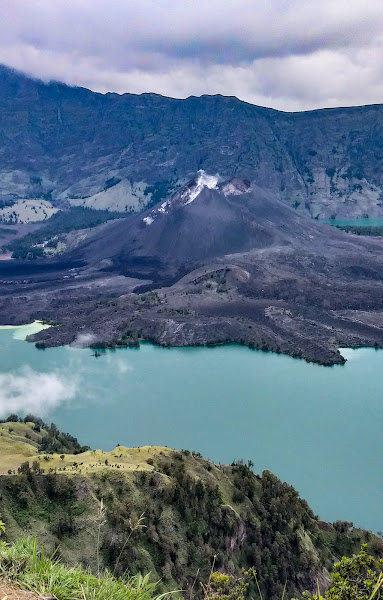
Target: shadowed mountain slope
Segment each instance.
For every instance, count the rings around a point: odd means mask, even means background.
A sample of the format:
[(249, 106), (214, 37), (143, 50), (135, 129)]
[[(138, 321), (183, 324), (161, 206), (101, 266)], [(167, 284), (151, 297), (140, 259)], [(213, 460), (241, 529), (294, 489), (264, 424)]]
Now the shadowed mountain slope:
[(167, 98), (154, 94), (131, 95), (101, 94), (56, 83), (45, 84), (0, 66), (0, 192), (5, 199), (38, 198), (52, 199), (55, 204), (65, 201), (75, 204), (117, 210), (140, 210), (146, 205), (166, 197), (170, 191), (191, 178), (201, 167), (210, 173), (230, 174), (250, 180), (301, 212), (317, 217), (383, 216), (381, 201), (383, 186), (381, 163), (383, 156), (382, 105), (321, 110), (301, 113), (285, 113), (244, 103), (233, 97), (213, 96), (191, 97), (185, 100)]

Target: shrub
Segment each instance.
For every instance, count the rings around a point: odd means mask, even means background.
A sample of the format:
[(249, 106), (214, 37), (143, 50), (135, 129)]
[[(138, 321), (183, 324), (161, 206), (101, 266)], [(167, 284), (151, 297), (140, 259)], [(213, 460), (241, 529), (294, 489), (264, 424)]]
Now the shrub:
[[(343, 557), (341, 561), (334, 565), (330, 589), (326, 593), (325, 597), (329, 600), (369, 600), (382, 598), (383, 592), (383, 560), (372, 557), (367, 554), (367, 545), (363, 545), (359, 553), (351, 558)], [(306, 600), (323, 600), (318, 588), (318, 595), (311, 596), (307, 593), (303, 594)]]
[(63, 565), (53, 556), (47, 558), (44, 554), (43, 550), (39, 551), (34, 538), (23, 538), (11, 545), (4, 542), (0, 542), (0, 577), (17, 582), (25, 589), (43, 596), (53, 597), (60, 600), (160, 600), (169, 594), (158, 596), (155, 592), (157, 584), (151, 583), (149, 574), (144, 577), (139, 574), (127, 580), (116, 578), (107, 571), (97, 578), (79, 566), (70, 568)]

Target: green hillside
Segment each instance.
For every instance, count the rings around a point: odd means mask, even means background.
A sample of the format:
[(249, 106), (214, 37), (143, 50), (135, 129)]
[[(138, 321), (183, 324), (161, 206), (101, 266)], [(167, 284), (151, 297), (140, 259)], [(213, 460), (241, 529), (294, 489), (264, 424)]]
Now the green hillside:
[(369, 533), (339, 522), (333, 525), (319, 521), (294, 489), (266, 471), (260, 477), (252, 472), (251, 464), (216, 465), (197, 454), (158, 447), (127, 448), (119, 446), (110, 452), (82, 449), (77, 440), (43, 424), (6, 422), (0, 425), (0, 518), (6, 525), (7, 542), (31, 534), (49, 551), (56, 550), (56, 555), (67, 565), (89, 567), (95, 573), (100, 562), (118, 575), (150, 572), (152, 581), (160, 580), (159, 591), (177, 589), (190, 590), (197, 576), (201, 582), (207, 581), (213, 562), (216, 569), (239, 575), (242, 568), (255, 567), (264, 598), (280, 598), (286, 581), (290, 596), (315, 589), (317, 577), (325, 587), (334, 561), (343, 555), (351, 556), (367, 540), (374, 555), (383, 556), (383, 541)]

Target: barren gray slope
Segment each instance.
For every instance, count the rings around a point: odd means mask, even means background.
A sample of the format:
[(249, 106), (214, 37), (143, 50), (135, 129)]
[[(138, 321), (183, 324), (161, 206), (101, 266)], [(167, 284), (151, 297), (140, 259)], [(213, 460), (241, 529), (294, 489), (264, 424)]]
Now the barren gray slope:
[[(195, 180), (177, 194), (142, 215), (107, 224), (74, 251), (63, 257), (73, 269), (46, 275), (31, 275), (27, 283), (14, 281), (6, 290), (8, 297), (0, 309), (11, 318), (43, 317), (58, 321), (61, 325), (40, 333), (36, 338), (48, 345), (72, 342), (80, 332), (89, 334), (91, 341), (125, 345), (135, 335), (165, 345), (192, 345), (235, 341), (254, 347), (282, 352), (324, 364), (343, 362), (338, 346), (383, 345), (383, 245), (382, 240), (353, 236), (304, 217), (258, 188), (236, 181), (234, 193), (231, 181), (227, 193), (226, 180), (204, 187), (195, 195), (198, 186)], [(64, 279), (69, 271), (72, 279)]]
[(326, 253), (330, 243), (333, 252), (348, 252), (356, 242), (357, 252), (362, 248), (376, 248), (375, 241), (352, 238), (333, 228), (299, 215), (269, 193), (248, 182), (234, 193), (224, 192), (225, 186), (238, 184), (241, 180), (222, 180), (215, 190), (205, 186), (191, 202), (186, 194), (197, 186), (198, 177), (166, 201), (137, 216), (108, 223), (93, 236), (88, 236), (85, 242), (68, 255), (72, 259), (83, 260), (95, 266), (105, 259), (111, 259), (110, 267), (127, 275), (130, 268), (139, 269), (140, 260), (146, 271), (151, 260), (154, 268), (170, 273), (173, 268), (196, 263), (202, 263), (230, 254), (280, 247), (307, 248), (313, 253)]

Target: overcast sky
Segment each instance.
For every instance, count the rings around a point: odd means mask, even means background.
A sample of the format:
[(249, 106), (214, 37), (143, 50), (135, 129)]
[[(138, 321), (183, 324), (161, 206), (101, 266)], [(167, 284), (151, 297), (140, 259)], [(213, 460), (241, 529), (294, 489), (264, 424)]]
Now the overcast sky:
[(0, 62), (46, 80), (53, 79), (103, 92), (108, 91), (141, 93), (150, 92), (181, 98), (191, 95), (216, 94), (234, 95), (246, 101), (283, 110), (299, 110), (322, 107), (383, 102), (383, 0), (8, 0), (0, 0)]

